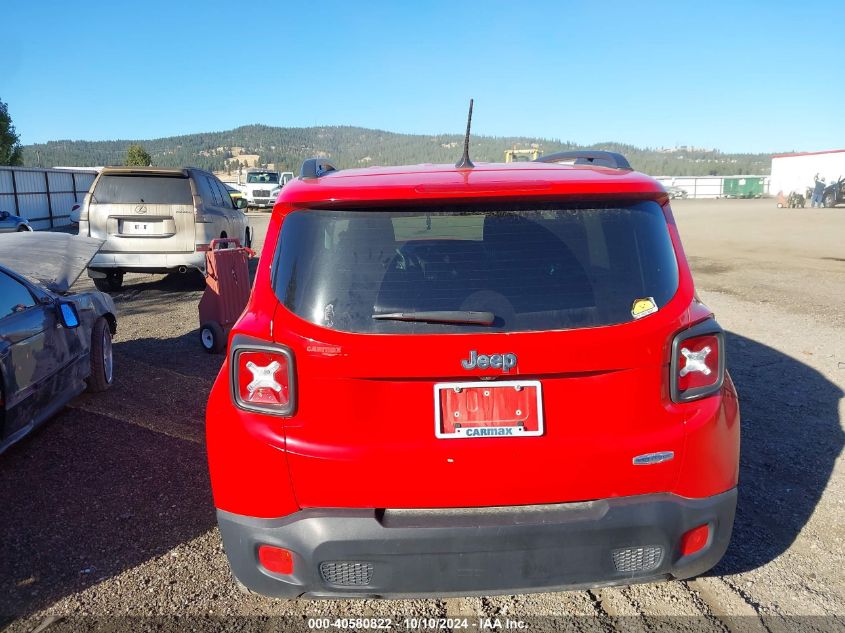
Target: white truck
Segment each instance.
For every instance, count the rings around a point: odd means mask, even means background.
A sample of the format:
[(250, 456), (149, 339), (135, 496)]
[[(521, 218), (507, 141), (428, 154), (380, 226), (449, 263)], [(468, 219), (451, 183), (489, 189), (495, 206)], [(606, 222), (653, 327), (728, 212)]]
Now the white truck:
[(239, 183), (239, 188), (243, 193), (249, 207), (272, 207), (285, 184), (294, 177), (292, 172), (282, 172), (264, 169), (255, 168), (247, 170), (245, 183)]

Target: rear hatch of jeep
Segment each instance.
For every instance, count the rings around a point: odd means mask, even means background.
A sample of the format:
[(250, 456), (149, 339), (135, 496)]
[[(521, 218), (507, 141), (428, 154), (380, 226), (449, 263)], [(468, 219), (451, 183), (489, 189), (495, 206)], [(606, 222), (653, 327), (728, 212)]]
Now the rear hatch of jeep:
[[(682, 322), (692, 297), (691, 285), (680, 284), (677, 256), (663, 209), (656, 200), (611, 202), (481, 202), (451, 206), (295, 210), (284, 217), (271, 278), (279, 303), (274, 316), (275, 341), (291, 349), (296, 410), (284, 423), (289, 466), (297, 500), (302, 507), (413, 508), (497, 506), (567, 502), (672, 490), (682, 456), (685, 419), (668, 397), (668, 344)], [(661, 453), (675, 458), (635, 466), (634, 457)]]
[(195, 251), (195, 226), (194, 197), (190, 179), (187, 172), (180, 170), (117, 170), (102, 172), (89, 198), (87, 217), (90, 236), (105, 240), (101, 253), (137, 254), (152, 253), (182, 253)]

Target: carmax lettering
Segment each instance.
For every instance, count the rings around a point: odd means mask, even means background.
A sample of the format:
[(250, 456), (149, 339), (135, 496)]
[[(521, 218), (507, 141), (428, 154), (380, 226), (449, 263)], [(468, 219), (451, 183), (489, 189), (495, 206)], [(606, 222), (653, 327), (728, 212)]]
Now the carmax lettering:
[(466, 431), (466, 437), (493, 436), (512, 436), (514, 431), (514, 427), (507, 427), (503, 428), (468, 428)]

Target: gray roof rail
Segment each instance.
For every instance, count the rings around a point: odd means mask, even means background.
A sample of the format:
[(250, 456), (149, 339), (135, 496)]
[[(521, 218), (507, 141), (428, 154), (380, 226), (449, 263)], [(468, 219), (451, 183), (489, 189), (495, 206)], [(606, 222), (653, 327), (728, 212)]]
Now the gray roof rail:
[(562, 162), (573, 162), (577, 165), (592, 165), (606, 167), (623, 170), (633, 170), (627, 159), (621, 154), (614, 152), (599, 150), (575, 150), (573, 151), (565, 151), (538, 157), (535, 162), (553, 163)]
[(304, 161), (301, 168), (300, 177), (302, 179), (311, 179), (318, 178), (330, 172), (337, 171), (336, 167), (326, 159), (318, 158), (312, 158)]

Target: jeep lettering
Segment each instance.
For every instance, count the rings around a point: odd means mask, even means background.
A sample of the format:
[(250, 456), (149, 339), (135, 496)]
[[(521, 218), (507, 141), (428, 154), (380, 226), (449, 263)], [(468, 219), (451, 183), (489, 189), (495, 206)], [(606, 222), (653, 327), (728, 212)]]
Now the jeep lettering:
[(517, 363), (517, 358), (516, 354), (511, 353), (488, 355), (479, 354), (474, 350), (470, 351), (469, 359), (465, 359), (461, 361), (461, 365), (465, 370), (477, 369), (486, 369), (490, 368), (501, 369), (507, 374)]

